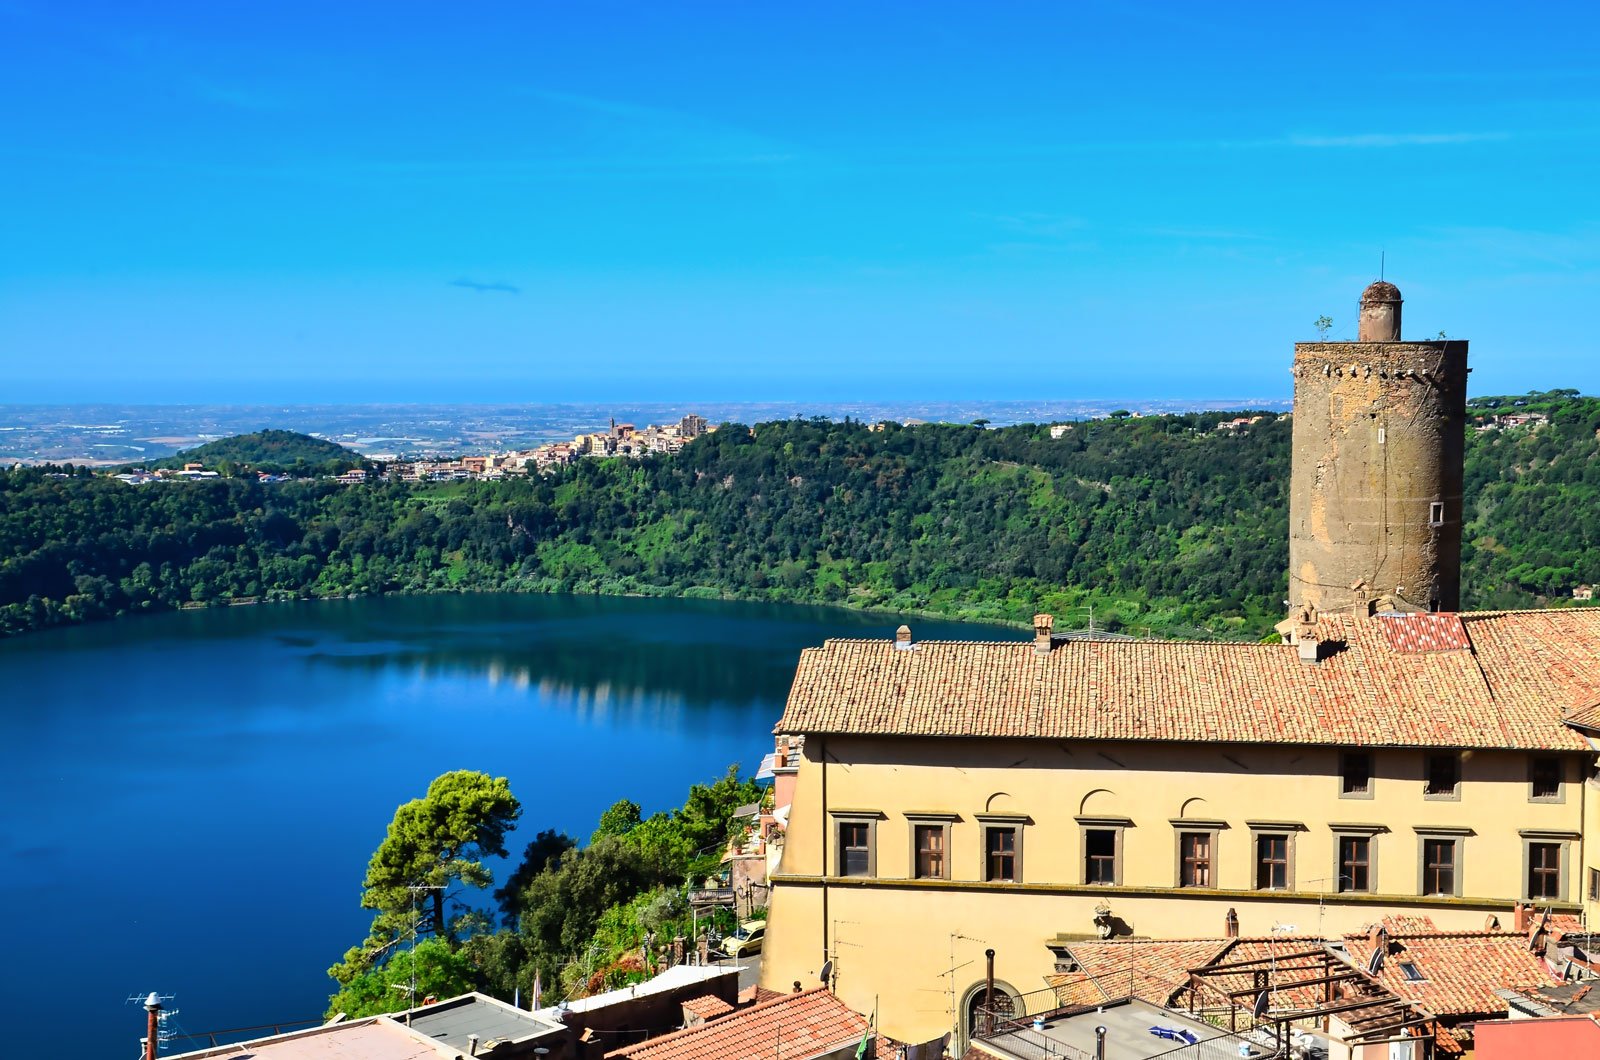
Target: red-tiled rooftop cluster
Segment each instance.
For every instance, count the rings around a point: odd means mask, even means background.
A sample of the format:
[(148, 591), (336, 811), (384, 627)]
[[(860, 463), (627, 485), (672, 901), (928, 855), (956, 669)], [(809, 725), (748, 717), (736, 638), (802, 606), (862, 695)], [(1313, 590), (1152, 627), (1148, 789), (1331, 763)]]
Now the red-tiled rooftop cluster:
[(1318, 661), (1304, 661), (1293, 644), (1059, 640), (1048, 653), (1027, 642), (922, 642), (900, 647), (886, 640), (833, 640), (803, 653), (778, 732), (914, 736), (962, 736), (1091, 740), (1190, 741), (1293, 744), (1581, 750), (1587, 745), (1565, 722), (1568, 711), (1600, 701), (1600, 608), (1408, 616), (1323, 615), (1317, 621)]
[[(1449, 1021), (1475, 1016), (1504, 1017), (1508, 1003), (1495, 992), (1502, 989), (1526, 990), (1562, 982), (1547, 965), (1542, 954), (1531, 951), (1527, 936), (1519, 932), (1487, 931), (1443, 932), (1425, 918), (1414, 918), (1419, 922), (1408, 926), (1430, 929), (1387, 933), (1386, 942), (1375, 943), (1371, 936), (1355, 935), (1345, 937), (1346, 947), (1352, 959), (1366, 966), (1377, 943), (1387, 945), (1387, 956), (1376, 978), (1392, 992)], [(1409, 963), (1422, 978), (1413, 980), (1403, 967)]]

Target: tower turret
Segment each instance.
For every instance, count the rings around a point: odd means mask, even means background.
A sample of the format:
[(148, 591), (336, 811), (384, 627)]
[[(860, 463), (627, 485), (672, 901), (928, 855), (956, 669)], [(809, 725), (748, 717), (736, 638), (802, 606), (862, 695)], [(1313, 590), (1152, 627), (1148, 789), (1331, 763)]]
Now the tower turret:
[(1403, 300), (1397, 287), (1393, 284), (1383, 281), (1375, 281), (1362, 292), (1358, 321), (1358, 342), (1401, 342), (1401, 316)]
[(1290, 500), (1289, 595), (1291, 609), (1308, 604), (1323, 612), (1362, 607), (1384, 596), (1422, 609), (1451, 611), (1459, 609), (1463, 465), (1468, 343), (1460, 340), (1403, 341), (1400, 331), (1402, 297), (1395, 285), (1379, 281), (1362, 292), (1358, 341), (1296, 343), (1293, 370), (1295, 380)]

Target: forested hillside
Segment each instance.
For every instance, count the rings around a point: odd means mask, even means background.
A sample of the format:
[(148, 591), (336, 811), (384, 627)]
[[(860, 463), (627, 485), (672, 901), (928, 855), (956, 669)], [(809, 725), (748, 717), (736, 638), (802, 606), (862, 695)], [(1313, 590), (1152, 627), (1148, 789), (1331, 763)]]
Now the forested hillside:
[[(1166, 636), (1259, 637), (1281, 617), (1285, 586), (1289, 420), (1268, 415), (1243, 431), (1216, 430), (1219, 413), (1081, 422), (1055, 440), (1044, 427), (921, 426), (873, 431), (860, 424), (802, 420), (723, 428), (670, 457), (584, 461), (548, 476), (490, 482), (342, 487), (324, 479), (262, 485), (250, 477), (132, 487), (80, 471), (67, 478), (28, 468), (0, 475), (0, 626), (5, 632), (192, 603), (403, 591), (496, 590), (717, 595), (928, 611), (971, 618), (1023, 620), (1040, 608), (1058, 614), (1058, 626), (1082, 625), (1092, 604), (1097, 624)], [(1549, 424), (1468, 433), (1465, 607), (1531, 606), (1567, 597), (1573, 584), (1600, 580), (1593, 513), (1600, 476), (1600, 401), (1557, 391), (1515, 409), (1548, 413)]]
[(306, 475), (319, 474), (336, 474), (367, 463), (360, 453), (333, 442), (292, 431), (269, 429), (213, 441), (157, 461), (143, 463), (138, 466), (179, 468), (188, 462), (199, 462), (210, 468), (242, 471), (246, 470)]

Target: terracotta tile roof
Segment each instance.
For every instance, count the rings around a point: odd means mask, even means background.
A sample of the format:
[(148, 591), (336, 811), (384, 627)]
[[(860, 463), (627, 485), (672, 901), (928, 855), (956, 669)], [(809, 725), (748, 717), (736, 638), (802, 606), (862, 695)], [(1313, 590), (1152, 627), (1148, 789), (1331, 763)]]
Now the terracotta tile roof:
[(1137, 940), (1079, 941), (1065, 946), (1080, 971), (1047, 976), (1046, 981), (1056, 991), (1059, 1005), (1073, 1007), (1095, 1005), (1132, 996), (1157, 1006), (1166, 1006), (1174, 993), (1187, 984), (1188, 970), (1211, 962), (1230, 943), (1224, 939), (1172, 940)]
[[(1556, 611), (1361, 617), (1330, 615), (1318, 619), (1323, 648), (1320, 662), (1303, 662), (1294, 646), (1234, 643), (1064, 641), (1043, 655), (1029, 642), (919, 642), (907, 651), (883, 640), (828, 640), (823, 647), (803, 651), (778, 732), (1101, 740), (1130, 740), (1580, 750), (1587, 745), (1562, 719), (1568, 708), (1600, 702), (1600, 608)], [(1460, 645), (1453, 648), (1395, 648), (1396, 643)]]
[[(605, 1060), (717, 1060), (776, 1055), (806, 1057), (861, 1040), (868, 1027), (868, 1019), (844, 1005), (823, 986), (799, 993), (782, 995), (719, 1019), (607, 1052)], [(881, 1037), (877, 1038), (879, 1057), (893, 1057), (895, 1044)]]
[(1390, 936), (1414, 934), (1438, 934), (1440, 929), (1430, 917), (1423, 915), (1408, 915), (1392, 914), (1382, 918), (1378, 923)]
[(710, 994), (682, 1001), (682, 1008), (691, 1014), (705, 1021), (710, 1021), (733, 1011), (735, 1007), (715, 995)]
[[(1527, 939), (1522, 933), (1481, 931), (1389, 934), (1387, 958), (1375, 978), (1391, 991), (1453, 1024), (1466, 1017), (1504, 1015), (1507, 1002), (1496, 993), (1497, 989), (1526, 990), (1559, 982), (1540, 955), (1530, 952)], [(1351, 961), (1365, 968), (1374, 945), (1366, 935), (1350, 935), (1345, 940)], [(1400, 964), (1411, 962), (1424, 977), (1420, 982), (1408, 979)]]
[(766, 988), (756, 984), (740, 992), (738, 996), (739, 1006), (746, 1006), (780, 997), (786, 996), (784, 993)]
[(1380, 624), (1390, 649), (1399, 652), (1419, 652), (1467, 650), (1471, 647), (1459, 616), (1455, 614), (1396, 613), (1380, 615)]

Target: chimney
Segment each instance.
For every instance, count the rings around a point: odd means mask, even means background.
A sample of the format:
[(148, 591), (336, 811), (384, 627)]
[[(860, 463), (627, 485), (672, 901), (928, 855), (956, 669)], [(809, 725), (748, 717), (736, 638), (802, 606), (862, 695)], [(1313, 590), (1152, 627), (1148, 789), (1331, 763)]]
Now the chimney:
[(1036, 652), (1047, 655), (1052, 649), (1053, 616), (1047, 613), (1039, 613), (1034, 616), (1033, 621), (1035, 638), (1034, 645)]
[(983, 1025), (985, 1035), (993, 1036), (995, 1028), (994, 1022), (995, 1012), (995, 993), (994, 989), (995, 973), (994, 965), (995, 951), (992, 947), (985, 950), (986, 964), (986, 991), (985, 995)]
[(1320, 644), (1317, 627), (1317, 615), (1315, 607), (1309, 604), (1303, 604), (1293, 617), (1292, 642), (1297, 646), (1299, 658), (1303, 661), (1313, 663), (1318, 661)]
[(1225, 917), (1224, 934), (1225, 938), (1235, 938), (1239, 937), (1239, 919), (1235, 908), (1230, 907), (1227, 911)]
[(472, 1057), (476, 1057), (478, 1052), (480, 1037), (476, 1034), (469, 1034), (467, 1039), (468, 1049), (468, 1055)]
[(159, 1023), (162, 1006), (158, 995), (153, 990), (148, 996), (145, 1002), (145, 1006), (147, 1013), (147, 1035), (145, 1041), (144, 1060), (156, 1060), (158, 1052), (159, 1036)]
[(912, 648), (913, 644), (911, 631), (909, 625), (902, 625), (896, 630), (895, 641), (895, 648), (901, 650), (908, 650)]
[(1513, 906), (1513, 930), (1520, 934), (1526, 934), (1529, 930), (1531, 922), (1531, 907), (1520, 902), (1516, 902)]

